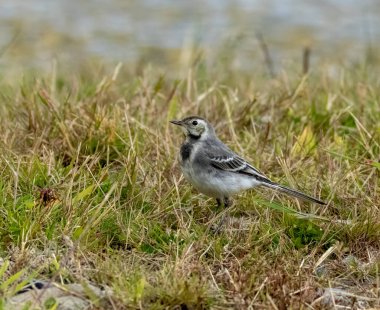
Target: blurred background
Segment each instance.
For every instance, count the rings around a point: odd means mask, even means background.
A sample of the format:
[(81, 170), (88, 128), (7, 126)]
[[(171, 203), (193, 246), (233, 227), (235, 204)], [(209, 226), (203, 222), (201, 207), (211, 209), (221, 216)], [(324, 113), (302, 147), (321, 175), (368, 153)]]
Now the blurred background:
[(275, 67), (279, 68), (288, 61), (300, 58), (305, 47), (311, 47), (313, 61), (359, 61), (366, 57), (376, 56), (377, 45), (380, 40), (380, 0), (323, 0), (317, 1), (307, 0), (210, 0), (206, 1), (162, 0), (110, 0), (106, 1), (94, 0), (81, 1), (67, 0), (13, 0), (0, 2), (0, 68), (29, 68), (50, 69), (53, 59), (68, 66), (77, 66), (89, 60), (99, 59), (105, 62), (120, 62), (132, 64), (143, 61), (161, 65), (169, 65), (187, 56), (185, 50), (196, 48), (202, 50), (202, 56), (206, 59), (216, 58), (216, 51), (228, 50), (230, 54), (224, 57), (232, 57), (236, 69), (253, 70), (256, 61), (264, 61), (263, 45), (268, 49)]

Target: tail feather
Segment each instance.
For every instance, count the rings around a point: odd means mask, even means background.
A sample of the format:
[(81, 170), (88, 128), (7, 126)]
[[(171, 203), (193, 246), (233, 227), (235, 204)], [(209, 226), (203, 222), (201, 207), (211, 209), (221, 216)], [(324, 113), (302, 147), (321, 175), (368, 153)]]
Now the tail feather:
[(326, 205), (326, 203), (316, 198), (310, 196), (294, 189), (272, 182), (263, 182), (262, 185), (266, 187), (280, 191), (292, 196), (305, 200), (307, 200), (318, 204), (325, 205)]

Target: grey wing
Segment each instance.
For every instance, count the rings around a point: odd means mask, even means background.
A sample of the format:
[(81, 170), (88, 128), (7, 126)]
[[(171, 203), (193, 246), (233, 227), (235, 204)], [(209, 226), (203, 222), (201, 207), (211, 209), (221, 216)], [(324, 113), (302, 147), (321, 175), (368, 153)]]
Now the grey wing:
[(215, 168), (226, 171), (244, 174), (253, 176), (260, 181), (273, 183), (259, 171), (242, 158), (223, 145), (223, 147), (219, 147), (217, 150), (214, 148), (209, 149), (206, 153), (211, 165)]
[(322, 201), (311, 196), (305, 194), (299, 191), (273, 182), (262, 174), (258, 170), (248, 163), (242, 158), (236, 154), (227, 147), (221, 142), (218, 141), (213, 143), (207, 143), (206, 147), (207, 151), (204, 153), (213, 167), (220, 170), (249, 175), (259, 181), (262, 185), (288, 194), (302, 199), (307, 200), (320, 204), (325, 205), (326, 203)]

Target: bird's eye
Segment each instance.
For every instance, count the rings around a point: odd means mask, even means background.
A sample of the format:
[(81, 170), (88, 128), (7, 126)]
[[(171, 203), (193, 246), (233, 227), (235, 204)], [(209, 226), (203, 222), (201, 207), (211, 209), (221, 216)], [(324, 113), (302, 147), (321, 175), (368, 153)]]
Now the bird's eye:
[(195, 119), (193, 122), (192, 120), (192, 124), (195, 126), (199, 124), (198, 123)]

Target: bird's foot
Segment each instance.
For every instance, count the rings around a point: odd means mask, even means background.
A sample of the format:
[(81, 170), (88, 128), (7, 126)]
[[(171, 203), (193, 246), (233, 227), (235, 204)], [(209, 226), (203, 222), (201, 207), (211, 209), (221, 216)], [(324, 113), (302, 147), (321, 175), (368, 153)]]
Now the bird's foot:
[(222, 199), (220, 198), (216, 198), (218, 208), (219, 207), (224, 206), (226, 208), (230, 207), (232, 204), (232, 200), (227, 197), (223, 197)]
[(227, 208), (231, 206), (232, 204), (232, 200), (230, 198), (226, 197), (224, 197), (224, 207)]

